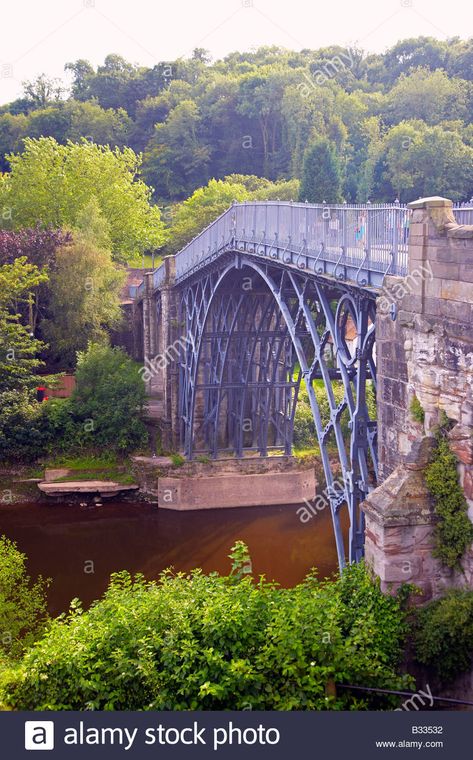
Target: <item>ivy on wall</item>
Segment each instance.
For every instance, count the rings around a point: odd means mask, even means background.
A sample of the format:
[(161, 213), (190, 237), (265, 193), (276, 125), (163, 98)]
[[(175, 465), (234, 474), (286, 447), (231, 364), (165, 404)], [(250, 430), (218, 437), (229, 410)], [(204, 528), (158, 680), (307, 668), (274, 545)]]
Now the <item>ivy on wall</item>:
[(467, 514), (468, 505), (462, 489), (459, 482), (456, 457), (450, 449), (448, 441), (442, 430), (437, 437), (437, 444), (431, 463), (427, 466), (425, 474), (426, 484), (435, 501), (435, 512), (439, 518), (435, 531), (436, 544), (433, 554), (446, 566), (452, 568), (459, 568), (461, 560), (467, 548), (473, 541), (473, 525)]

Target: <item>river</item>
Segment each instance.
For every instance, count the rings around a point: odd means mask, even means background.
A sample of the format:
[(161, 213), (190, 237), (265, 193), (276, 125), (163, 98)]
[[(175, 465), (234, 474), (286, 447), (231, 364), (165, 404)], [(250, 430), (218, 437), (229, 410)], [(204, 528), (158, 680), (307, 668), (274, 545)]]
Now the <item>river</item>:
[(262, 574), (286, 587), (297, 585), (312, 567), (317, 567), (321, 578), (336, 570), (336, 553), (329, 508), (318, 513), (307, 523), (301, 523), (295, 505), (178, 512), (160, 509), (143, 502), (105, 502), (102, 506), (90, 509), (77, 506), (42, 503), (0, 505), (0, 532), (17, 542), (19, 549), (28, 556), (28, 570), (32, 577), (40, 574), (53, 580), (48, 592), (49, 612), (54, 615), (67, 610), (72, 598), (78, 597), (87, 605), (100, 596), (106, 588), (111, 573), (125, 569), (131, 572), (141, 572), (149, 579), (156, 579), (162, 570), (170, 566), (183, 572), (199, 566), (206, 572), (215, 571), (228, 574), (230, 567), (229, 552), (235, 541), (241, 539), (249, 546), (255, 575)]

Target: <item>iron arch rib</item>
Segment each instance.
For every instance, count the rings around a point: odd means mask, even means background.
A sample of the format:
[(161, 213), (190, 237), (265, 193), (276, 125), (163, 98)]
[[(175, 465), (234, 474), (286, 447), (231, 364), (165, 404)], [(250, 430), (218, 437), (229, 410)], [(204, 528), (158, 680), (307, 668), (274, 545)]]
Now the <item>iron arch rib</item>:
[[(238, 253), (219, 260), (211, 271), (201, 271), (180, 287), (180, 312), (186, 323), (187, 341), (180, 360), (180, 395), (181, 425), (186, 456), (192, 458), (196, 449), (196, 437), (202, 432), (200, 443), (215, 457), (222, 450), (231, 449), (240, 457), (246, 448), (255, 449), (265, 457), (269, 444), (291, 451), (294, 412), (301, 381), (306, 386), (326, 482), (325, 492), (331, 511), (339, 565), (361, 560), (363, 552), (363, 521), (360, 505), (376, 482), (376, 424), (369, 414), (369, 395), (376, 392), (374, 341), (375, 302), (372, 294), (361, 288), (305, 271), (295, 272), (270, 261), (257, 261), (249, 255)], [(252, 286), (245, 290), (244, 283), (252, 280)], [(326, 400), (321, 408), (322, 394)]]

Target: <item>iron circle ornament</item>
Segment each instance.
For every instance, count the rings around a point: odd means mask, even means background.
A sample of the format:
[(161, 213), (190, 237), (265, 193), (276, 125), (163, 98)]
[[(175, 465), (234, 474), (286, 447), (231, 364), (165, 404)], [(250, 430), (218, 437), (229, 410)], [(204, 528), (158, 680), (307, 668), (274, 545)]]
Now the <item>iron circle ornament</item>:
[[(354, 366), (358, 358), (358, 330), (357, 307), (354, 298), (345, 292), (341, 297), (337, 305), (335, 320), (335, 346), (338, 356), (344, 365), (348, 368)], [(350, 337), (350, 330), (353, 335)], [(349, 344), (353, 344), (351, 348)]]

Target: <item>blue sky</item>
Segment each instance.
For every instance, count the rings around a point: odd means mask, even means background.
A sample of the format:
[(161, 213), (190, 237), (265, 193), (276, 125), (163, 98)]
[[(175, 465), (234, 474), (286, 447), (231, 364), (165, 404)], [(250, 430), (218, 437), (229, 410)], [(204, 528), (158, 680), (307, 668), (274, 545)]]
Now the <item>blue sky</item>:
[(150, 66), (157, 62), (187, 55), (196, 47), (205, 47), (217, 58), (233, 50), (246, 50), (263, 45), (279, 45), (296, 49), (307, 47), (315, 48), (333, 43), (358, 45), (370, 51), (382, 51), (400, 39), (423, 34), (443, 38), (473, 34), (473, 4), (468, 0), (452, 0), (447, 4), (442, 0), (333, 0), (327, 3), (314, 0), (41, 0), (16, 0), (2, 3), (1, 19), (2, 37), (0, 52), (0, 104), (9, 101), (21, 94), (21, 82), (43, 72), (51, 76), (62, 77), (64, 62), (85, 58), (95, 65), (102, 62), (107, 53), (115, 52), (134, 62)]

